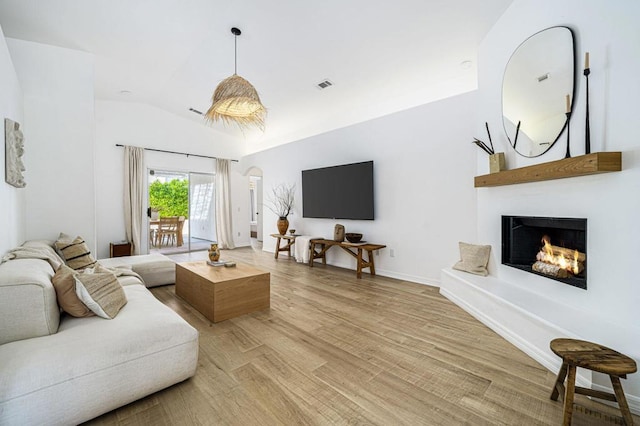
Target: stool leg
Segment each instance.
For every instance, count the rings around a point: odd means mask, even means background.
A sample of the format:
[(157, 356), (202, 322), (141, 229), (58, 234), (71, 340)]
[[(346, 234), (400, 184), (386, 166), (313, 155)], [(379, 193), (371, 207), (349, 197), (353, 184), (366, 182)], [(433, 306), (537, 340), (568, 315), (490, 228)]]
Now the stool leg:
[(576, 366), (572, 364), (568, 366), (568, 374), (565, 394), (564, 399), (564, 413), (563, 426), (569, 426), (571, 425), (573, 405), (574, 396), (575, 388), (576, 370)]
[(629, 408), (622, 386), (620, 382), (619, 377), (611, 375), (610, 377), (614, 392), (625, 422), (626, 426), (633, 426), (633, 419), (631, 414)]
[(564, 383), (567, 374), (568, 364), (563, 361), (561, 368), (558, 373), (557, 378), (552, 391), (550, 398), (552, 400), (557, 401), (560, 394), (564, 397), (565, 390)]

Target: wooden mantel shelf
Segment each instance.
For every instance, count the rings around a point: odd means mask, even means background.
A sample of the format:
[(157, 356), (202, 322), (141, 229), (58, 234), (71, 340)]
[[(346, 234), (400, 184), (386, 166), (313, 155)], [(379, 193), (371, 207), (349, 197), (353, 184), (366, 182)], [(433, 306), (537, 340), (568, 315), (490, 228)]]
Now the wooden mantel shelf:
[(509, 170), (499, 172), (475, 177), (475, 187), (489, 187), (550, 180), (589, 175), (609, 172), (622, 171), (621, 158), (621, 152), (598, 152), (585, 155)]

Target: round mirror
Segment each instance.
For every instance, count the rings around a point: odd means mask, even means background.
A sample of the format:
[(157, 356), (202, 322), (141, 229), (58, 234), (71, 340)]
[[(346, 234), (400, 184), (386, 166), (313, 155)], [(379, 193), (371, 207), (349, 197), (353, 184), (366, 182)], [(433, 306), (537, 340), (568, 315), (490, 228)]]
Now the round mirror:
[(562, 133), (566, 124), (566, 95), (570, 95), (573, 100), (575, 65), (574, 40), (572, 31), (566, 27), (553, 27), (535, 34), (523, 42), (512, 55), (507, 65), (503, 80), (502, 103), (503, 125), (508, 138), (515, 151), (526, 157), (537, 157), (549, 150)]

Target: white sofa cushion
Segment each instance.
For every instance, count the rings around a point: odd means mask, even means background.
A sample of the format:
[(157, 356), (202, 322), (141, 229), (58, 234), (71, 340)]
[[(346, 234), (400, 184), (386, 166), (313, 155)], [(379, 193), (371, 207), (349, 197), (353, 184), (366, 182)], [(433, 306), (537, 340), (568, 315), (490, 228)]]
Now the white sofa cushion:
[(131, 267), (133, 271), (139, 274), (142, 278), (146, 287), (153, 287), (162, 285), (175, 284), (175, 262), (169, 258), (161, 254), (149, 254), (143, 255), (127, 256), (103, 259), (97, 260), (100, 264), (108, 268), (113, 268), (127, 265)]
[(198, 332), (173, 311), (160, 302), (143, 286), (132, 285), (124, 287), (128, 302), (113, 320), (107, 321), (98, 317), (79, 318), (65, 317), (60, 325), (59, 332), (55, 335), (13, 342), (0, 346), (0, 375), (2, 382), (0, 389), (0, 424), (78, 424), (188, 378), (195, 373), (198, 355)]
[(57, 332), (60, 319), (60, 314), (56, 299), (56, 293), (51, 282), (54, 272), (51, 266), (46, 261), (35, 259), (14, 259), (0, 264), (0, 345), (19, 340), (42, 336), (46, 336)]

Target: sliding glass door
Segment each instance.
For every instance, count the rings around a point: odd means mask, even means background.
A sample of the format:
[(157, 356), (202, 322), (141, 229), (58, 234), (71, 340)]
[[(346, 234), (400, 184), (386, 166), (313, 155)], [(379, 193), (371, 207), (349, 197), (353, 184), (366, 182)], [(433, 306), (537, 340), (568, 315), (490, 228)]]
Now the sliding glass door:
[(215, 224), (214, 174), (149, 169), (148, 178), (149, 189), (148, 196), (148, 220), (149, 252), (165, 254), (188, 252), (207, 249), (212, 241), (216, 241)]
[(189, 186), (190, 198), (189, 196), (190, 204), (189, 236), (190, 251), (195, 251), (209, 249), (211, 242), (216, 241), (215, 214), (215, 176), (212, 174), (196, 173), (190, 173)]

